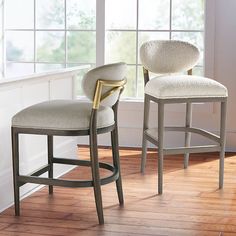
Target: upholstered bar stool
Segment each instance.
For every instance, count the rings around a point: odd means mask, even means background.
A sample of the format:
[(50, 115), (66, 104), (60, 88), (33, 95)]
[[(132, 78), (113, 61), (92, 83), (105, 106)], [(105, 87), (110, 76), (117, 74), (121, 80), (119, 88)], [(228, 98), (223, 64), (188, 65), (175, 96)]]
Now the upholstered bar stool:
[[(220, 151), (219, 182), (219, 188), (223, 187), (224, 158), (225, 154), (225, 129), (226, 115), (227, 91), (226, 87), (214, 80), (199, 76), (192, 76), (192, 69), (197, 63), (199, 56), (199, 50), (193, 45), (183, 41), (167, 40), (148, 41), (142, 45), (140, 49), (140, 57), (143, 67), (145, 86), (144, 117), (143, 131), (142, 152), (141, 171), (144, 173), (146, 161), (147, 141), (155, 144), (158, 148), (158, 193), (162, 195), (163, 175), (163, 159), (165, 154), (184, 154), (184, 168), (187, 168), (190, 153), (198, 153)], [(221, 102), (221, 108), (220, 135), (216, 135), (203, 129), (197, 128), (192, 126), (192, 102)], [(164, 108), (166, 104), (176, 104), (179, 103), (186, 103), (186, 123), (185, 127), (164, 127)], [(164, 144), (164, 131), (176, 131), (185, 133), (185, 147), (166, 148)], [(158, 128), (149, 129), (149, 118), (150, 100), (158, 104)], [(195, 133), (203, 136), (215, 142), (215, 145), (190, 146), (191, 133)], [(149, 79), (149, 71), (160, 75), (152, 79)], [(188, 75), (177, 75), (176, 73), (188, 71)]]
[[(20, 195), (19, 193), (20, 187), (27, 183), (31, 183), (49, 185), (49, 194), (53, 194), (53, 186), (72, 187), (93, 187), (98, 217), (100, 225), (104, 223), (102, 200), (101, 189), (101, 185), (107, 184), (113, 181), (116, 181), (119, 203), (123, 205), (123, 197), (119, 158), (117, 120), (117, 111), (120, 94), (122, 91), (126, 82), (125, 76), (126, 70), (126, 63), (116, 63), (95, 68), (89, 71), (83, 78), (82, 85), (85, 94), (92, 102), (80, 102), (76, 100), (54, 100), (41, 103), (31, 106), (21, 111), (14, 116), (12, 120), (12, 140), (13, 162), (14, 188), (15, 215), (20, 216)], [(48, 144), (48, 164), (28, 175), (24, 175), (20, 174), (19, 165), (19, 134), (27, 134), (46, 135)], [(90, 160), (82, 160), (53, 157), (53, 136), (83, 136), (89, 134), (90, 154)], [(91, 167), (92, 176), (92, 180), (73, 180), (57, 179), (53, 178), (53, 163), (74, 165)], [(113, 159), (113, 165), (98, 161), (97, 134), (107, 133), (111, 132), (112, 149)], [(99, 167), (108, 170), (112, 173), (108, 177), (100, 178)], [(38, 177), (48, 171), (48, 178)]]

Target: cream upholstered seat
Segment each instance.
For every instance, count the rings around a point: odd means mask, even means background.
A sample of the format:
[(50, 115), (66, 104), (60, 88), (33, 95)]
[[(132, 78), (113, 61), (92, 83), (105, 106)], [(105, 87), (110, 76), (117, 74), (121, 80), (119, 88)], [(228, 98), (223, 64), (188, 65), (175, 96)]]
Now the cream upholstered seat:
[(174, 98), (197, 97), (199, 98), (207, 96), (208, 97), (223, 97), (227, 96), (227, 89), (223, 85), (216, 81), (211, 79), (199, 76), (181, 75), (170, 75), (168, 76), (160, 76), (152, 79), (146, 84), (145, 89), (145, 94), (153, 96), (157, 98)]
[[(88, 103), (72, 100), (53, 100), (34, 105), (27, 108), (21, 111), (14, 116), (12, 120), (13, 127), (46, 129), (59, 130), (89, 130), (90, 117), (92, 108), (92, 103)], [(100, 106), (97, 112), (97, 128), (102, 128), (110, 126), (114, 124), (114, 113), (111, 107)]]
[[(53, 186), (74, 187), (93, 187), (98, 218), (100, 225), (104, 223), (101, 189), (101, 185), (116, 181), (117, 191), (120, 205), (123, 205), (123, 194), (120, 170), (119, 157), (117, 118), (117, 113), (119, 98), (126, 82), (125, 76), (126, 72), (126, 63), (115, 63), (95, 68), (86, 73), (82, 81), (82, 85), (85, 95), (93, 102), (83, 102), (72, 100), (56, 100), (48, 101), (33, 105), (17, 113), (12, 119), (12, 151), (13, 165), (14, 187), (15, 215), (20, 216), (20, 187), (27, 183), (32, 183), (49, 185), (49, 194), (53, 194)], [(48, 163), (40, 169), (29, 175), (21, 175), (19, 168), (19, 134), (29, 134), (46, 135), (48, 144)], [(82, 136), (89, 135), (90, 153), (90, 160), (83, 160), (53, 157), (53, 140), (54, 136)], [(57, 179), (53, 177), (53, 168), (55, 163), (91, 167), (92, 176), (92, 180), (73, 180)], [(98, 162), (97, 134), (106, 133), (111, 132), (113, 165), (105, 163)], [(99, 167), (112, 172), (110, 175), (100, 179)], [(38, 177), (48, 171), (48, 178)]]
[[(192, 69), (197, 63), (199, 56), (199, 50), (193, 45), (186, 42), (175, 40), (155, 40), (144, 43), (140, 49), (140, 57), (143, 67), (145, 87), (144, 115), (143, 134), (141, 171), (144, 173), (146, 163), (147, 141), (155, 144), (158, 148), (158, 193), (162, 194), (163, 176), (163, 159), (165, 154), (184, 154), (184, 168), (188, 168), (189, 154), (194, 153), (220, 151), (219, 188), (223, 188), (223, 181), (225, 142), (226, 103), (228, 94), (227, 88), (215, 80), (199, 76), (192, 76)], [(217, 135), (205, 130), (192, 126), (192, 103), (195, 102), (221, 102), (221, 108), (220, 135)], [(186, 103), (186, 109), (185, 126), (171, 127), (164, 127), (164, 106), (167, 104), (175, 104), (178, 103)], [(185, 133), (184, 147), (167, 148), (164, 144), (164, 131), (176, 131)], [(149, 128), (149, 110), (151, 101), (158, 103), (158, 128)], [(214, 141), (214, 145), (190, 146), (191, 133), (196, 133)], [(152, 79), (149, 79), (149, 72), (155, 73), (160, 75)], [(188, 75), (179, 75), (186, 71), (188, 71)]]

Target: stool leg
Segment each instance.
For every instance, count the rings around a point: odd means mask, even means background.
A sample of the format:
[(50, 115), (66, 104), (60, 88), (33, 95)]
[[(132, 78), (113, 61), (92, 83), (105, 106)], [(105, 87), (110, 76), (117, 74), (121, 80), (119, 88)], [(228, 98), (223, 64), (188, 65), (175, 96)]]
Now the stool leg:
[[(192, 104), (190, 103), (186, 103), (186, 126), (185, 124), (186, 128), (187, 128), (191, 127), (192, 123)], [(191, 137), (191, 133), (189, 132), (185, 132), (185, 147), (189, 147), (190, 145)], [(189, 159), (189, 153), (185, 153), (187, 154), (184, 154), (184, 168), (186, 169), (188, 167)]]
[(158, 103), (158, 194), (162, 194), (163, 190), (163, 163), (164, 155), (163, 151), (164, 139), (164, 104), (162, 103)]
[(145, 94), (144, 105), (144, 111), (143, 126), (143, 130), (142, 145), (142, 149), (141, 166), (141, 172), (144, 173), (145, 171), (146, 162), (147, 148), (147, 141), (146, 137), (145, 132), (148, 127), (149, 112), (150, 108), (150, 98), (149, 100)]
[(224, 176), (224, 165), (225, 151), (226, 133), (225, 135), (226, 125), (226, 115), (227, 105), (226, 101), (222, 102), (221, 103), (221, 113), (220, 130), (220, 142), (221, 148), (220, 155), (219, 172), (219, 187), (220, 189), (223, 188)]
[(103, 208), (101, 190), (101, 186), (99, 170), (98, 154), (97, 139), (96, 120), (97, 113), (93, 111), (91, 115), (91, 119), (90, 123), (91, 123), (89, 139), (90, 143), (90, 148), (91, 166), (93, 182), (94, 193), (96, 206), (99, 223), (100, 224), (104, 224)]
[(15, 211), (15, 215), (18, 216), (20, 215), (20, 199), (19, 188), (20, 188), (18, 184), (19, 168), (19, 134), (14, 132), (14, 128), (12, 128), (12, 152), (13, 170), (14, 190), (14, 199)]
[(119, 201), (120, 205), (123, 205), (124, 203), (123, 194), (122, 183), (120, 167), (120, 161), (119, 150), (118, 137), (118, 133), (117, 124), (116, 124), (114, 129), (111, 133), (112, 152), (114, 167), (116, 167), (117, 168), (119, 173), (119, 177), (116, 181), (116, 185), (118, 196)]
[[(49, 135), (47, 137), (48, 153), (48, 160), (49, 168), (50, 168), (48, 172), (48, 178), (53, 178), (53, 136)], [(49, 185), (49, 194), (53, 194), (53, 185)]]

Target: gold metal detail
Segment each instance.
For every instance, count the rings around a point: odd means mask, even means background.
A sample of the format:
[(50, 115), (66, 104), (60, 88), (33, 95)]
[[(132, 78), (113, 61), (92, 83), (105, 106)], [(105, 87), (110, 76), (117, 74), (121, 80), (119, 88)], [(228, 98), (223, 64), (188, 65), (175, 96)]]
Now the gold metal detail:
[(191, 69), (187, 71), (188, 75), (192, 75), (192, 69)]
[[(96, 85), (95, 93), (93, 101), (93, 109), (98, 109), (101, 102), (102, 101), (109, 96), (115, 92), (123, 89), (125, 84), (127, 83), (126, 79), (125, 79), (118, 81), (110, 80), (106, 80), (98, 79)], [(103, 87), (112, 87), (111, 89), (107, 91), (103, 94), (102, 95), (102, 91)]]
[(148, 74), (148, 70), (147, 69), (143, 67), (143, 72), (144, 74)]

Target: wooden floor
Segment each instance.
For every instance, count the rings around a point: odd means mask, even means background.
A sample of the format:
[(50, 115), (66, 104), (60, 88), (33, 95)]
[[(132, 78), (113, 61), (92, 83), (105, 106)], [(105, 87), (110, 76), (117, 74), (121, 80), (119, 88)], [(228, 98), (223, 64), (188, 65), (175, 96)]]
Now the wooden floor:
[[(229, 154), (225, 161), (225, 185), (223, 190), (218, 190), (218, 159), (216, 154), (207, 154), (192, 155), (189, 168), (184, 170), (181, 156), (175, 157), (166, 157), (164, 168), (164, 192), (162, 196), (157, 195), (157, 161), (155, 152), (149, 152), (147, 168), (145, 175), (140, 174), (140, 150), (128, 150), (122, 149), (121, 154), (122, 173), (125, 202), (124, 207), (119, 207), (114, 183), (102, 187), (105, 219), (105, 226), (98, 226), (92, 188), (72, 189), (55, 187), (54, 196), (48, 196), (46, 187), (21, 201), (21, 217), (14, 217), (13, 208), (8, 209), (0, 214), (0, 235), (9, 236), (42, 236), (48, 235), (89, 236), (100, 235), (112, 236), (131, 235), (135, 236), (156, 235), (200, 235), (236, 235), (236, 156)], [(89, 175), (88, 169), (78, 167), (65, 176), (71, 179), (82, 177), (86, 179)], [(100, 149), (100, 155), (105, 161), (110, 162), (111, 154), (111, 149)], [(78, 150), (81, 155), (88, 156), (88, 149), (83, 147)]]

